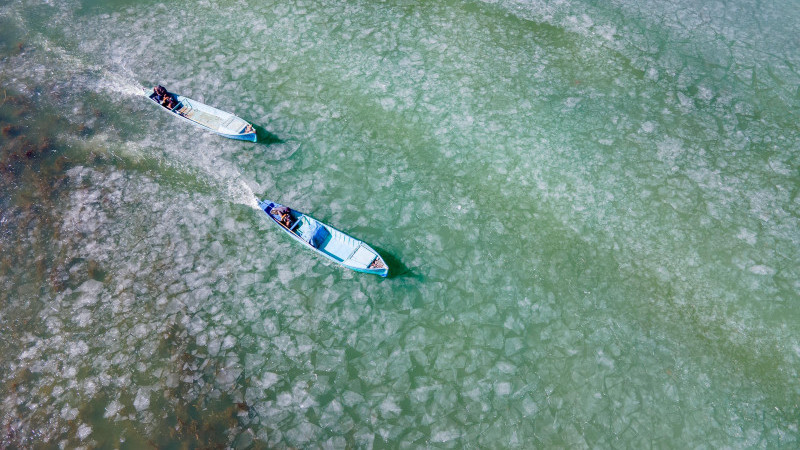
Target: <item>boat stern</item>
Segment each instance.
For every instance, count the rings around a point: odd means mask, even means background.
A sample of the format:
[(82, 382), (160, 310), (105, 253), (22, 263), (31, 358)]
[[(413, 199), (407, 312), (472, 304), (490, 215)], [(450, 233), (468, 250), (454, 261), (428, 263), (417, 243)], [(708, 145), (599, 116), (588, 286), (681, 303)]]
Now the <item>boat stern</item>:
[(267, 199), (263, 199), (265, 200), (257, 200), (258, 202), (259, 208), (266, 213), (269, 214), (270, 210), (274, 207), (275, 207), (275, 203)]

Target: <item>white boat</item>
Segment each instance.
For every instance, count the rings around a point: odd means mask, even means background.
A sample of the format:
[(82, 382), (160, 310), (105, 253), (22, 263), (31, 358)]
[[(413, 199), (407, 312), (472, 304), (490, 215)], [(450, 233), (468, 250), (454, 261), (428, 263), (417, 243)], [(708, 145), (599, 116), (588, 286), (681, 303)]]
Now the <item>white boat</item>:
[(157, 94), (153, 91), (144, 90), (144, 94), (154, 103), (161, 108), (182, 119), (202, 128), (231, 139), (251, 141), (256, 142), (257, 138), (256, 131), (250, 123), (230, 113), (211, 107), (200, 102), (178, 94), (168, 93), (176, 100), (177, 105), (169, 109), (161, 105), (156, 98)]
[(315, 219), (308, 215), (268, 200), (259, 201), (260, 208), (266, 213), (270, 220), (276, 224), (296, 241), (335, 262), (354, 271), (379, 275), (385, 278), (388, 274), (388, 267), (380, 255), (367, 244)]

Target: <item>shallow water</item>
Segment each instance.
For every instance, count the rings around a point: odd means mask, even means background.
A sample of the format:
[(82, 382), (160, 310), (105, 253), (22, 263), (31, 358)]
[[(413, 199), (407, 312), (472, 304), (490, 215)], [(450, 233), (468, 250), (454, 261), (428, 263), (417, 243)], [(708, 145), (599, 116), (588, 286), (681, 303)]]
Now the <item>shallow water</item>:
[[(800, 166), (798, 10), (791, 2), (528, 2), (518, 1), (252, 2), (20, 1), (0, 6), (0, 280), (1, 446), (168, 447), (184, 444), (243, 448), (280, 447), (787, 447), (798, 446), (800, 335)], [(303, 250), (265, 220), (253, 200), (266, 197), (306, 212), (376, 247), (392, 268), (388, 279), (349, 272)], [(155, 83), (243, 117), (261, 127), (259, 144), (229, 141), (170, 118), (138, 93)]]

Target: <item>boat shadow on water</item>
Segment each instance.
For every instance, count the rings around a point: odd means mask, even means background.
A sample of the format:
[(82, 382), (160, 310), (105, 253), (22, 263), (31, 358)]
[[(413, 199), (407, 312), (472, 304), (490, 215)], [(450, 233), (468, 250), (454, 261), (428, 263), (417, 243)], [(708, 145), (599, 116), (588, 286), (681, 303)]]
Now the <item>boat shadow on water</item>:
[(378, 246), (372, 245), (372, 246), (382, 257), (389, 268), (387, 279), (410, 278), (420, 281), (424, 281), (424, 275), (415, 272), (406, 266), (396, 257), (388, 251)]
[(255, 129), (257, 138), (256, 143), (267, 145), (277, 144), (281, 144), (285, 142), (285, 141), (276, 135), (267, 130), (263, 127), (258, 125), (252, 124), (253, 128)]

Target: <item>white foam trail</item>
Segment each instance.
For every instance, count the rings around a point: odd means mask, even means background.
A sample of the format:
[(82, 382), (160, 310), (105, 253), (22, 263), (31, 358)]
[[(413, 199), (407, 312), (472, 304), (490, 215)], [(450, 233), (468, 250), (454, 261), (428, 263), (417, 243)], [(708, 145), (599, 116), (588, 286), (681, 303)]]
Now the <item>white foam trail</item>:
[[(44, 37), (38, 37), (34, 41), (47, 52), (54, 55), (56, 60), (64, 63), (60, 69), (69, 73), (86, 75), (83, 82), (83, 88), (90, 90), (99, 90), (114, 95), (130, 97), (141, 96), (145, 88), (137, 81), (134, 73), (122, 64), (118, 64), (111, 68), (98, 64), (94, 64), (71, 54), (67, 50)], [(231, 201), (258, 209), (257, 199), (253, 191), (241, 177), (241, 173), (220, 173), (202, 165), (193, 165), (210, 175), (214, 182), (226, 195)], [(109, 139), (103, 135), (98, 135), (92, 139), (94, 147), (107, 149), (113, 152), (113, 146), (109, 144)], [(138, 146), (128, 143), (127, 150), (134, 150), (129, 156), (136, 157), (145, 148), (149, 146), (151, 142), (146, 142)]]
[(227, 191), (228, 195), (234, 203), (246, 205), (254, 209), (259, 209), (257, 198), (252, 190), (244, 181), (238, 178), (234, 181), (231, 181), (228, 185)]
[[(89, 63), (78, 57), (74, 56), (62, 47), (52, 43), (51, 41), (43, 37), (37, 37), (34, 41), (41, 47), (55, 55), (58, 60), (66, 63), (60, 69), (67, 72), (74, 73), (95, 73), (99, 75), (96, 80), (97, 88), (110, 93), (122, 94), (128, 96), (132, 96), (141, 95), (143, 87), (137, 82), (133, 73), (126, 67), (122, 65), (117, 65), (118, 70), (112, 71), (102, 65)], [(90, 80), (95, 77), (90, 77), (86, 84), (89, 88), (92, 83)]]
[(142, 95), (142, 86), (137, 82), (132, 75), (124, 76), (106, 69), (102, 69), (102, 77), (98, 82), (99, 88), (111, 93), (121, 94), (125, 96), (135, 96)]

